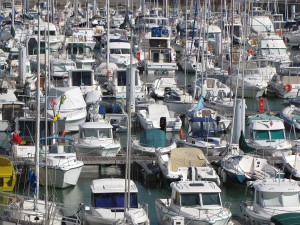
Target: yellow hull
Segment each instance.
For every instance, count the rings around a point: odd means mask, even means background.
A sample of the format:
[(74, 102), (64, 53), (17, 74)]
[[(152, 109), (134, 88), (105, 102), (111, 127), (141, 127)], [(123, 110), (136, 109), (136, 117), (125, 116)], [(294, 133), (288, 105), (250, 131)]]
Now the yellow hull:
[(16, 181), (16, 176), (13, 164), (8, 158), (4, 157), (0, 157), (0, 191), (13, 191)]

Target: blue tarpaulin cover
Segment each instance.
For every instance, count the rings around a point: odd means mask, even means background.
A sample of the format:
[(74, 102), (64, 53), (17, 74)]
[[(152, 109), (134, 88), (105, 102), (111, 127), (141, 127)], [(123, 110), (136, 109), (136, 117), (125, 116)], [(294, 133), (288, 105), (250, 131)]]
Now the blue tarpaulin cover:
[(142, 146), (151, 147), (165, 147), (166, 145), (166, 135), (165, 131), (158, 129), (149, 129), (143, 131), (140, 136), (140, 143)]

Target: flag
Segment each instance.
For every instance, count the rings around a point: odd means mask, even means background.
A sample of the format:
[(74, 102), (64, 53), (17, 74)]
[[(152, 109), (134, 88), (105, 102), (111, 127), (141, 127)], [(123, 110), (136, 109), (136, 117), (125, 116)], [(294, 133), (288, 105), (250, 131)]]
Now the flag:
[(62, 95), (60, 100), (60, 104), (63, 104), (66, 98), (66, 96), (64, 95)]
[(55, 98), (51, 98), (51, 101), (50, 102), (52, 106), (56, 105), (57, 104)]
[(11, 36), (14, 37), (15, 37), (15, 30), (13, 26), (11, 26)]

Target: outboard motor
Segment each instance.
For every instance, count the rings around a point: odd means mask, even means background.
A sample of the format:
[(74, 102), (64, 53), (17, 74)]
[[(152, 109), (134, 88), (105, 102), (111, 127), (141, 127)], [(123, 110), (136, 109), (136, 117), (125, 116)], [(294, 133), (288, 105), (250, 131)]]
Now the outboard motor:
[(167, 121), (166, 123), (166, 117), (161, 117), (160, 120), (160, 126), (161, 130), (166, 131), (166, 125)]

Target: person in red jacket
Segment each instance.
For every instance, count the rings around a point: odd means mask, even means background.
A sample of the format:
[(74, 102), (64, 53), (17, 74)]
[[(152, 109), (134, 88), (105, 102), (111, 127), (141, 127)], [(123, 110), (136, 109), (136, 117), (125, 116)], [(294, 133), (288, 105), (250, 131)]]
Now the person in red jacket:
[(21, 138), (18, 131), (15, 131), (12, 136), (12, 142), (18, 145), (22, 143), (22, 139)]

